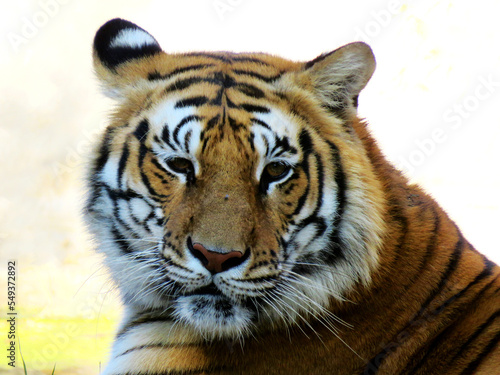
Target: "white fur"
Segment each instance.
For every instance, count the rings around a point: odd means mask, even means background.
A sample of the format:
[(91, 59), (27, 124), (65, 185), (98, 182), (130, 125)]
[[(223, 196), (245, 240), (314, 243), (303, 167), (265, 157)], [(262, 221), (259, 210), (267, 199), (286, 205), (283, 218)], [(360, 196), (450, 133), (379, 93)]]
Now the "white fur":
[[(283, 113), (279, 109), (274, 109), (269, 113), (259, 113), (254, 117), (269, 125), (272, 131), (258, 124), (254, 123), (251, 129), (254, 135), (254, 145), (259, 154), (260, 158), (256, 170), (256, 177), (259, 181), (266, 165), (272, 162), (284, 162), (292, 166), (297, 162), (300, 156), (287, 153), (282, 154), (277, 157), (273, 155), (266, 155), (266, 141), (269, 146), (269, 150), (273, 148), (275, 144), (274, 137), (276, 135), (281, 138), (286, 137), (290, 140), (290, 144), (298, 150), (299, 148), (297, 136), (297, 126)], [(269, 189), (269, 194), (276, 184), (284, 181), (292, 174), (291, 170), (290, 173), (279, 181), (270, 184)]]
[(124, 47), (133, 48), (135, 49), (140, 48), (146, 45), (156, 45), (157, 43), (153, 37), (144, 31), (139, 29), (122, 29), (118, 34), (112, 41), (110, 44), (110, 48)]
[[(177, 148), (172, 150), (167, 144), (158, 145), (154, 145), (153, 149), (158, 156), (160, 162), (168, 169), (169, 169), (165, 162), (168, 158), (179, 157), (186, 158), (192, 161), (195, 170), (195, 176), (199, 171), (199, 165), (195, 157), (196, 151), (200, 144), (201, 123), (195, 121), (191, 121), (183, 126), (177, 137), (182, 145), (180, 148), (173, 140), (173, 134), (176, 127), (184, 118), (196, 114), (196, 108), (190, 107), (174, 108), (179, 98), (172, 98), (162, 102), (151, 110), (149, 118), (152, 129), (159, 138), (161, 138), (164, 126), (168, 126), (171, 137), (171, 143)], [(184, 149), (184, 138), (190, 130), (191, 134), (187, 150)], [(179, 173), (179, 177), (184, 184), (186, 181), (185, 176)]]

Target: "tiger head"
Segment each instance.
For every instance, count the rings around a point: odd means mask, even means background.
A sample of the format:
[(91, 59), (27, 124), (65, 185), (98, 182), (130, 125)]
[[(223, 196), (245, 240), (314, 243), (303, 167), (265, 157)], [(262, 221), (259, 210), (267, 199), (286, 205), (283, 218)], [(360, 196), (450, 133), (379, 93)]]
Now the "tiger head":
[(105, 92), (117, 100), (117, 106), (93, 158), (88, 176), (89, 195), (84, 213), (128, 309), (136, 313), (156, 311), (208, 339), (241, 337), (269, 327), (292, 325), (327, 314), (333, 300), (341, 303), (357, 286), (368, 285), (379, 262), (379, 250), (384, 227), (383, 217), (384, 199), (363, 143), (351, 124), (358, 121), (356, 111), (358, 95), (373, 73), (375, 62), (370, 48), (365, 43), (353, 43), (303, 64), (265, 54), (203, 53), (167, 54), (149, 33), (126, 20), (114, 19), (102, 26), (95, 36), (93, 55), (95, 70)]

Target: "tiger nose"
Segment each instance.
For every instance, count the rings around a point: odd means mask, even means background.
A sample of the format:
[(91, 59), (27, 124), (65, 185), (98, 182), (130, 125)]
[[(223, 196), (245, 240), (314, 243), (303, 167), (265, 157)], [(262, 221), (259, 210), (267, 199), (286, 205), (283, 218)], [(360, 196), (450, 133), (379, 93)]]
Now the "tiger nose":
[(199, 243), (194, 243), (189, 249), (193, 256), (200, 260), (203, 266), (213, 274), (223, 272), (234, 267), (236, 267), (244, 262), (248, 258), (249, 250), (247, 250), (244, 254), (239, 251), (233, 251), (226, 253), (221, 253), (209, 250)]

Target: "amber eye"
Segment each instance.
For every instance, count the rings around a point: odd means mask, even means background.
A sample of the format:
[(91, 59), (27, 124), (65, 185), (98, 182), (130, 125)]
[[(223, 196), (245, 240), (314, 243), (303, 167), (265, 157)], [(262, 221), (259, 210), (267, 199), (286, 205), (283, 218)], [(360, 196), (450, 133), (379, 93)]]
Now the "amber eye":
[(265, 168), (265, 172), (266, 176), (272, 180), (277, 180), (283, 177), (287, 174), (291, 167), (287, 164), (282, 162), (273, 162), (268, 164)]
[(182, 173), (186, 174), (194, 172), (194, 168), (192, 162), (185, 158), (178, 157), (167, 160), (167, 165), (175, 172)]

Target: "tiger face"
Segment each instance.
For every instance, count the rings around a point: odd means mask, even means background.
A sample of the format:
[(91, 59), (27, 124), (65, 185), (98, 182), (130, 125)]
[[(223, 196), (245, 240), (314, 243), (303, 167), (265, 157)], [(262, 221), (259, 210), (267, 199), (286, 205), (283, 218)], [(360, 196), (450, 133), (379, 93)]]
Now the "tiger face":
[(130, 22), (117, 19), (106, 23), (97, 33), (94, 44), (94, 60), (96, 72), (106, 92), (117, 100), (117, 108), (95, 154), (88, 176), (89, 196), (85, 211), (88, 223), (130, 313), (138, 314), (154, 312), (206, 338), (240, 338), (271, 327), (301, 324), (310, 318), (329, 319), (331, 301), (343, 301), (347, 293), (361, 285), (368, 284), (377, 265), (383, 222), (384, 198), (361, 141), (349, 126), (349, 119), (356, 115), (357, 96), (374, 71), (372, 51), (364, 43), (354, 43), (306, 63), (297, 63), (264, 54), (200, 53), (166, 54), (150, 34)]

